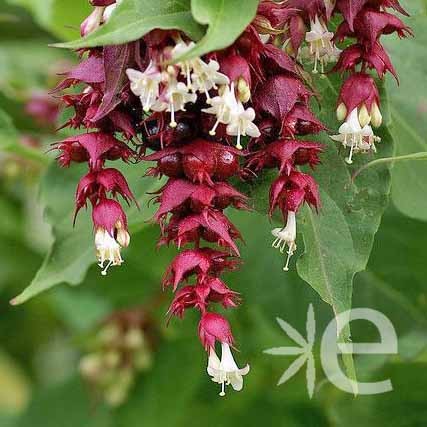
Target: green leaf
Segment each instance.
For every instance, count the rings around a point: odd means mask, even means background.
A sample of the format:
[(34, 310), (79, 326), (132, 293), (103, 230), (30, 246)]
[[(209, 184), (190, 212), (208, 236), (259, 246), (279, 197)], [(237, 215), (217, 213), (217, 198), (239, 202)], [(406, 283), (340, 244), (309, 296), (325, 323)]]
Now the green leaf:
[[(50, 67), (72, 57), (69, 52), (52, 49), (48, 48), (49, 39), (45, 38), (34, 38), (24, 43), (21, 41), (2, 40), (0, 43), (0, 91), (5, 93), (9, 97), (13, 99), (17, 98), (21, 101), (26, 101), (31, 93), (40, 90), (47, 91), (47, 81)], [(27, 66), (31, 63), (31, 67)]]
[(73, 378), (65, 383), (44, 389), (37, 390), (28, 408), (15, 425), (17, 427), (81, 427), (112, 427), (111, 418), (108, 411), (105, 407), (98, 405), (95, 406), (91, 404), (91, 400), (82, 382), (78, 378)]
[(0, 151), (17, 155), (23, 158), (38, 162), (44, 164), (48, 163), (49, 159), (46, 155), (39, 150), (24, 145), (19, 142), (19, 136), (17, 131), (13, 124), (12, 119), (2, 110), (0, 110)]
[(80, 24), (91, 11), (91, 7), (88, 1), (84, 0), (76, 0), (71, 2), (67, 0), (7, 0), (11, 4), (18, 5), (24, 7), (33, 15), (36, 22), (43, 28), (59, 38), (63, 40), (69, 40), (75, 38), (79, 35), (79, 30)]
[(201, 37), (203, 33), (202, 28), (192, 17), (190, 9), (190, 0), (158, 0), (154, 2), (150, 0), (123, 0), (117, 7), (106, 24), (102, 25), (99, 29), (85, 37), (68, 43), (62, 43), (55, 45), (59, 47), (75, 49), (86, 47), (92, 47), (106, 45), (113, 45), (125, 43), (139, 39), (154, 29), (176, 29), (181, 30), (193, 39), (197, 39)]
[(370, 427), (386, 426), (395, 427), (418, 427), (424, 425), (427, 414), (425, 403), (425, 390), (427, 386), (427, 372), (425, 363), (413, 363), (411, 364), (392, 364), (376, 374), (375, 381), (390, 378), (393, 385), (393, 391), (388, 393), (361, 396), (356, 400), (347, 395), (336, 395), (337, 399), (330, 399), (328, 403), (329, 409), (329, 418), (331, 425), (351, 427), (361, 426)]
[(191, 0), (191, 10), (194, 17), (199, 23), (208, 25), (208, 29), (204, 37), (197, 43), (195, 47), (178, 59), (188, 59), (193, 57), (200, 56), (212, 51), (222, 49), (229, 46), (235, 41), (254, 18), (258, 6), (259, 0), (246, 0), (243, 8), (241, 0)]
[[(427, 121), (422, 119), (427, 113), (427, 96), (419, 82), (427, 80), (427, 60), (418, 54), (423, 51), (427, 42), (427, 35), (425, 31), (427, 20), (427, 16), (416, 16), (405, 21), (414, 29), (415, 37), (410, 39), (401, 40), (397, 38), (390, 38), (386, 44), (394, 64), (400, 76), (400, 86), (397, 87), (396, 82), (391, 79), (388, 80), (387, 88), (390, 96), (391, 110), (394, 125), (393, 136), (396, 142), (396, 156), (402, 156), (417, 152), (427, 151)], [(427, 193), (427, 168), (423, 162), (400, 162), (394, 166), (392, 186), (392, 201), (401, 212), (412, 218), (427, 221), (427, 198), (422, 196)]]
[[(345, 154), (340, 152), (337, 145), (326, 135), (315, 138), (324, 144), (325, 151), (321, 158), (322, 162), (313, 174), (320, 187), (322, 206), (318, 214), (305, 207), (298, 216), (298, 226), (304, 240), (304, 252), (297, 262), (297, 272), (320, 296), (325, 302), (331, 305), (335, 314), (348, 310), (352, 305), (352, 286), (354, 274), (365, 269), (371, 252), (375, 234), (378, 229), (382, 215), (387, 205), (391, 179), (390, 172), (391, 164), (384, 164), (376, 168), (369, 169), (354, 182), (351, 181), (352, 173), (370, 160), (370, 156), (358, 155), (353, 166), (349, 167), (344, 160)], [(333, 80), (328, 78), (317, 78), (315, 85), (322, 95), (322, 109), (317, 114), (331, 131), (338, 129), (339, 125), (335, 117), (335, 106), (339, 88), (342, 81), (338, 75)], [(256, 199), (257, 209), (266, 212), (268, 190), (271, 180), (266, 180), (255, 187), (253, 195)], [(389, 156), (393, 154), (393, 142), (387, 127), (383, 126), (379, 133), (383, 140), (377, 147), (379, 157)], [(350, 378), (355, 377), (353, 361), (349, 355), (343, 358)], [(387, 109), (387, 98), (382, 93), (385, 124), (389, 124), (389, 115)], [(347, 326), (343, 331), (341, 338), (346, 342), (351, 342), (350, 328)]]
[(108, 314), (112, 312), (112, 305), (105, 299), (83, 288), (81, 292), (74, 292), (71, 290), (60, 286), (51, 296), (51, 300), (56, 311), (61, 316), (61, 320), (73, 331), (80, 332), (88, 331), (104, 319)]
[[(77, 285), (82, 282), (90, 266), (96, 261), (94, 251), (90, 212), (80, 212), (74, 229), (72, 223), (74, 208), (74, 194), (79, 178), (86, 173), (83, 166), (74, 166), (69, 169), (60, 169), (55, 163), (48, 170), (41, 184), (41, 200), (45, 207), (45, 218), (53, 227), (54, 241), (42, 265), (31, 283), (22, 293), (12, 300), (12, 304), (20, 304), (40, 293), (61, 283), (67, 283), (71, 285)], [(146, 207), (147, 201), (151, 196), (144, 194), (153, 190), (147, 186), (150, 182), (149, 178), (144, 180), (145, 188), (141, 185), (140, 181), (143, 171), (133, 165), (125, 165), (122, 169), (141, 206), (145, 207), (140, 213), (134, 205), (127, 210), (130, 233), (141, 230), (147, 225), (147, 221), (151, 216), (153, 210)], [(155, 182), (154, 188), (158, 189), (159, 183)]]

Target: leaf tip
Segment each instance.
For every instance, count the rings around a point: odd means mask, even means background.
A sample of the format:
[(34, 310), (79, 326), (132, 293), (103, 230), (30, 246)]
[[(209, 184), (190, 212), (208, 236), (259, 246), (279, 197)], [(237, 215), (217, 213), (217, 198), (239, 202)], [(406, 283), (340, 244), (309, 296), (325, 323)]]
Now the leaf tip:
[(21, 304), (25, 301), (21, 301), (18, 294), (18, 296), (10, 300), (9, 303), (12, 306), (16, 306)]

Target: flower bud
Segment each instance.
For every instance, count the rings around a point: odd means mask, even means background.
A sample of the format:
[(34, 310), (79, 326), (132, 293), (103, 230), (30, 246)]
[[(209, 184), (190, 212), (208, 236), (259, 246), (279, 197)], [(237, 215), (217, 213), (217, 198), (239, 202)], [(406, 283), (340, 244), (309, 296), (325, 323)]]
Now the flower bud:
[(126, 334), (124, 338), (124, 344), (125, 344), (127, 348), (136, 350), (137, 349), (141, 347), (144, 343), (144, 336), (141, 330), (137, 328), (131, 328)]
[(251, 96), (251, 94), (249, 86), (245, 79), (242, 77), (240, 77), (237, 83), (237, 87), (238, 97), (240, 101), (244, 103), (248, 102)]
[(80, 30), (82, 38), (83, 37), (89, 34), (94, 31), (101, 25), (103, 17), (104, 9), (106, 8), (99, 6), (101, 7), (95, 7), (93, 11), (85, 20), (81, 25)]
[(336, 111), (336, 116), (339, 121), (343, 121), (346, 119), (348, 111), (347, 113), (347, 109), (346, 106), (344, 103), (340, 103)]
[(109, 324), (107, 325), (101, 329), (97, 335), (97, 340), (103, 345), (109, 345), (115, 342), (120, 336), (120, 331), (118, 327), (113, 324)]
[(115, 407), (119, 406), (124, 403), (127, 398), (130, 388), (134, 380), (134, 376), (132, 371), (128, 369), (124, 369), (118, 373), (115, 379), (107, 389), (104, 395), (105, 399), (111, 406)]
[(80, 361), (79, 366), (79, 370), (82, 376), (92, 381), (96, 381), (100, 375), (102, 371), (103, 364), (102, 359), (98, 354), (90, 354), (83, 357)]
[(371, 121), (373, 126), (377, 128), (381, 126), (382, 122), (382, 115), (377, 103), (373, 103), (371, 111)]
[(117, 351), (112, 350), (104, 354), (103, 359), (104, 363), (109, 369), (114, 368), (118, 366), (120, 362), (120, 355), (118, 351)]
[(371, 116), (370, 116), (366, 106), (364, 103), (360, 109), (359, 108), (359, 112), (358, 116), (359, 122), (362, 128), (369, 124), (371, 120)]
[(143, 349), (138, 350), (134, 357), (134, 363), (137, 369), (141, 371), (148, 370), (151, 366), (153, 361), (152, 354), (150, 350), (146, 348), (141, 348)]
[(117, 227), (118, 231), (117, 230), (117, 235), (116, 239), (120, 246), (121, 245), (123, 247), (128, 247), (130, 243), (130, 236), (128, 232), (124, 229), (121, 227)]

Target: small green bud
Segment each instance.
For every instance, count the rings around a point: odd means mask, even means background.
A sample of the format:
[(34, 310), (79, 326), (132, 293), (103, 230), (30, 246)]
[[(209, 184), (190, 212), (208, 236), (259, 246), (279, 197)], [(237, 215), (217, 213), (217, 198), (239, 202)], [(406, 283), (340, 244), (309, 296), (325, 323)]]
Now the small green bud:
[(358, 119), (359, 117), (359, 122), (362, 128), (369, 124), (371, 120), (371, 116), (370, 115), (365, 104), (363, 104), (363, 105), (359, 110)]
[(374, 103), (371, 110), (371, 121), (373, 126), (377, 128), (381, 126), (383, 118), (380, 110), (377, 104), (378, 103)]
[(347, 109), (344, 103), (340, 103), (336, 111), (336, 116), (339, 121), (343, 121), (346, 119), (347, 115)]

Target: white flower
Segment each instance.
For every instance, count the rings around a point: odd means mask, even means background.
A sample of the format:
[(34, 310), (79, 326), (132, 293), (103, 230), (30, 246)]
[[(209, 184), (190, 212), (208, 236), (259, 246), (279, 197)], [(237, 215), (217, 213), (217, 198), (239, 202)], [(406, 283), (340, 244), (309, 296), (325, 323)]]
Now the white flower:
[(370, 125), (360, 126), (358, 111), (356, 107), (350, 114), (344, 123), (339, 127), (339, 135), (334, 135), (330, 137), (334, 140), (340, 142), (346, 147), (350, 147), (350, 151), (349, 155), (346, 159), (346, 163), (350, 164), (353, 162), (352, 158), (354, 153), (372, 151), (376, 152), (375, 142), (381, 141), (381, 138), (375, 136)]
[(171, 113), (171, 117), (170, 126), (174, 127), (178, 126), (175, 120), (175, 112), (180, 111), (185, 111), (185, 104), (189, 102), (195, 102), (197, 98), (196, 94), (189, 92), (189, 88), (182, 82), (178, 82), (172, 78), (170, 78), (166, 88), (165, 93), (161, 95), (161, 99), (152, 106), (152, 111), (167, 111)]
[[(187, 85), (188, 89), (192, 89), (191, 78), (192, 71), (199, 60), (198, 58), (194, 58), (196, 59), (187, 60), (177, 63), (176, 65), (181, 68), (181, 74), (186, 77)], [(194, 42), (187, 44), (181, 40), (180, 42), (176, 44), (172, 50), (171, 54), (173, 59), (182, 56), (196, 46)]]
[[(181, 61), (176, 64), (181, 68), (181, 75), (186, 76), (187, 85), (188, 89), (202, 93), (205, 93), (208, 100), (210, 99), (208, 91), (212, 89), (212, 88), (217, 89), (217, 85), (224, 85), (229, 83), (228, 77), (218, 71), (220, 67), (218, 62), (214, 60), (210, 60), (208, 64), (206, 63), (198, 57), (192, 59)], [(172, 58), (178, 58), (194, 48), (195, 44), (193, 41), (187, 44), (181, 40), (172, 50)]]
[(309, 44), (309, 50), (311, 57), (314, 57), (314, 66), (313, 73), (317, 73), (318, 61), (321, 65), (321, 71), (324, 72), (324, 64), (333, 60), (336, 59), (340, 51), (334, 45), (332, 41), (334, 33), (329, 31), (321, 19), (316, 14), (315, 20), (310, 22), (311, 27), (309, 32), (306, 33), (305, 39)]
[(276, 238), (272, 245), (274, 248), (279, 249), (282, 254), (288, 245), (287, 260), (285, 265), (283, 269), (285, 271), (289, 271), (289, 262), (291, 257), (296, 249), (296, 242), (295, 244), (297, 234), (296, 231), (296, 216), (295, 212), (289, 211), (288, 213), (286, 226), (283, 228), (276, 228), (272, 230), (272, 235)]
[[(117, 236), (115, 239), (106, 229), (99, 227), (95, 234), (95, 243), (96, 253), (98, 260), (98, 264), (102, 269), (101, 274), (106, 276), (109, 266), (120, 266), (123, 262), (120, 251), (122, 247), (126, 247), (129, 245), (130, 237), (125, 229), (118, 227), (117, 230)], [(105, 262), (108, 264), (104, 267)]]
[(253, 122), (255, 118), (255, 112), (253, 108), (245, 109), (241, 101), (238, 101), (235, 96), (234, 83), (229, 86), (222, 86), (220, 95), (218, 95), (210, 100), (211, 107), (202, 110), (203, 112), (216, 115), (217, 120), (213, 127), (210, 131), (210, 135), (215, 135), (217, 127), (221, 123), (227, 125), (226, 131), (228, 135), (237, 136), (236, 148), (241, 149), (241, 136), (260, 137), (260, 132), (258, 128)]
[(260, 137), (260, 132), (257, 126), (252, 122), (255, 118), (255, 112), (253, 108), (245, 109), (242, 103), (239, 100), (235, 109), (231, 111), (231, 120), (226, 129), (227, 134), (233, 136), (237, 136), (236, 148), (242, 149), (241, 142), (241, 136)]
[(209, 104), (211, 100), (210, 98), (209, 90), (218, 88), (218, 85), (229, 85), (229, 80), (226, 75), (219, 72), (220, 65), (216, 60), (210, 60), (208, 64), (199, 59), (195, 63), (193, 68), (193, 72), (191, 76), (193, 84), (193, 88), (201, 93), (205, 94), (207, 98)]
[(235, 391), (241, 391), (243, 387), (243, 376), (247, 375), (250, 369), (248, 364), (242, 369), (238, 368), (230, 349), (229, 345), (225, 343), (221, 343), (222, 354), (220, 361), (213, 348), (210, 349), (207, 371), (212, 378), (213, 381), (221, 385), (221, 389), (220, 396), (225, 396), (225, 385), (231, 385)]
[(157, 101), (159, 96), (159, 86), (162, 80), (162, 74), (156, 65), (151, 61), (145, 71), (143, 72), (136, 70), (130, 68), (126, 70), (127, 75), (130, 81), (130, 89), (135, 95), (140, 97), (141, 103), (145, 112), (148, 112)]
[(229, 124), (232, 119), (232, 111), (235, 111), (238, 107), (238, 102), (235, 96), (234, 87), (234, 83), (232, 83), (231, 88), (228, 86), (223, 86), (220, 91), (219, 95), (211, 99), (210, 102), (211, 107), (201, 110), (204, 112), (210, 114), (216, 115), (217, 120), (213, 127), (210, 131), (210, 135), (215, 135), (217, 127), (220, 123), (225, 124)]

